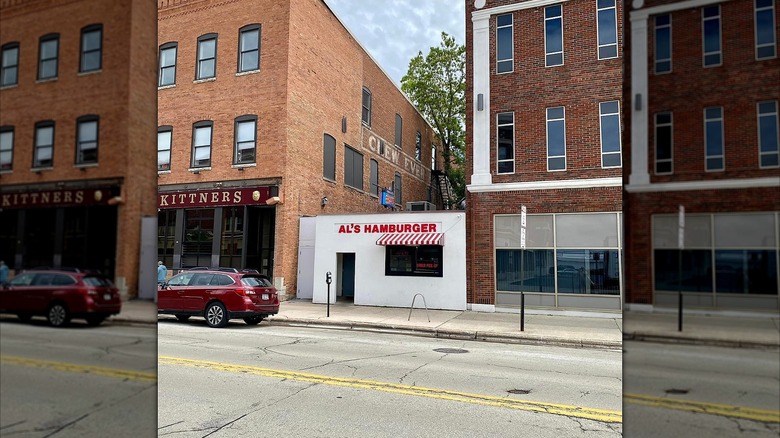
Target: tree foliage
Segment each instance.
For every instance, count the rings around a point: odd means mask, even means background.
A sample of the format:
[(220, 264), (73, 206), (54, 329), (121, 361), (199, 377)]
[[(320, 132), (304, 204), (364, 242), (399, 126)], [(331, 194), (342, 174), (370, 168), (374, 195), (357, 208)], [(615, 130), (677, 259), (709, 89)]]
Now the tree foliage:
[(464, 168), (465, 154), (465, 46), (456, 44), (454, 38), (442, 31), (440, 47), (432, 47), (425, 57), (421, 51), (410, 61), (408, 72), (401, 80), (401, 88), (431, 125), (440, 141), (445, 173), (450, 177), (456, 201), (465, 198), (465, 172)]

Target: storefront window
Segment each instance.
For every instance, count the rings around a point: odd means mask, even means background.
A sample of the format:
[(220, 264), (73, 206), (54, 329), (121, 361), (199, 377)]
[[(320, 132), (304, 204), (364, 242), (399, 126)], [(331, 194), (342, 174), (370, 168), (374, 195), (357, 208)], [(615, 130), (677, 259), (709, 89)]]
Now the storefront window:
[(227, 267), (243, 268), (241, 260), (243, 248), (244, 226), (244, 207), (227, 207), (223, 209), (221, 246), (220, 253), (220, 266)]
[(496, 249), (496, 273), (497, 289), (503, 291), (547, 292), (555, 292), (554, 263), (554, 254), (553, 250), (536, 249), (538, 250)]
[(778, 284), (776, 251), (764, 250), (716, 250), (715, 255), (716, 281), (718, 292), (756, 294), (776, 294)]
[(443, 277), (442, 254), (442, 246), (421, 246), (417, 247), (409, 246), (388, 246), (386, 250), (386, 270), (385, 274), (389, 276), (418, 276)]
[(618, 295), (620, 291), (618, 251), (614, 250), (557, 250), (557, 269), (558, 291), (562, 293), (589, 294), (599, 294)]
[(175, 237), (175, 226), (176, 210), (162, 210), (158, 212), (158, 260), (162, 261), (169, 269), (173, 266), (173, 260)]
[(185, 210), (185, 224), (182, 254), (182, 268), (201, 266), (211, 266), (211, 259), (213, 238), (214, 218), (214, 209), (193, 209), (191, 210)]
[(655, 290), (668, 291), (675, 291), (679, 290), (693, 292), (713, 292), (711, 265), (712, 266), (711, 250), (682, 250), (682, 266), (680, 270), (679, 250), (671, 249), (655, 249), (654, 254), (655, 280)]

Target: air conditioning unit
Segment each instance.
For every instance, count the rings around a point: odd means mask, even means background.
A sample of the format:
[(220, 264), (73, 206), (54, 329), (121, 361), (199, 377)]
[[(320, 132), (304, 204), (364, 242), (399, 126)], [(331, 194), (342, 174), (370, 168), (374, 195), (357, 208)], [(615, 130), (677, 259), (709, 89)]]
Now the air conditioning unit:
[(406, 202), (406, 211), (423, 211), (436, 210), (436, 205), (432, 203), (425, 201), (416, 201), (412, 202)]

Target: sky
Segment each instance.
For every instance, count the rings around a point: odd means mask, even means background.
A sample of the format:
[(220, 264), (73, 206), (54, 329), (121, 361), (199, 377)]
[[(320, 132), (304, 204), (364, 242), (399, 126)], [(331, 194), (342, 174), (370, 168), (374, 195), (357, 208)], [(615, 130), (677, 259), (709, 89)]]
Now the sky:
[(396, 84), (400, 87), (401, 78), (406, 74), (410, 60), (420, 52), (426, 56), (431, 47), (440, 45), (442, 31), (454, 36), (457, 44), (465, 44), (465, 2), (461, 0), (325, 0), (325, 2)]

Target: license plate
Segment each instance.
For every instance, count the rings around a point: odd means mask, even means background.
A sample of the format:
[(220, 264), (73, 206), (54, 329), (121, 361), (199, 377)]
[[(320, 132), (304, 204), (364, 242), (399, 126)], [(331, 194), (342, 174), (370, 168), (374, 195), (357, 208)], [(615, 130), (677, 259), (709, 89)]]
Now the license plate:
[(261, 296), (262, 300), (268, 300), (269, 298), (269, 294), (262, 294)]
[(112, 295), (109, 293), (105, 293), (103, 296), (104, 300), (109, 301), (112, 299)]

